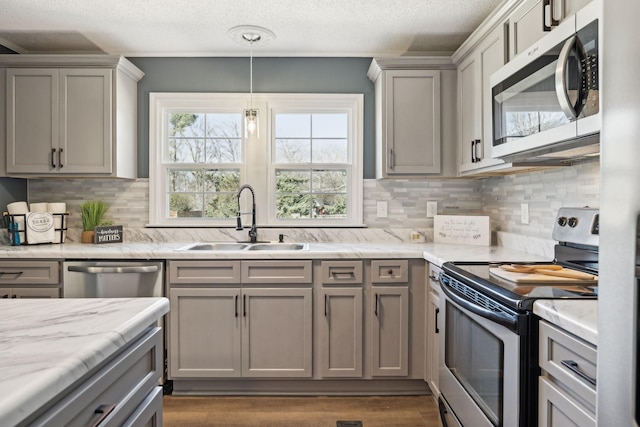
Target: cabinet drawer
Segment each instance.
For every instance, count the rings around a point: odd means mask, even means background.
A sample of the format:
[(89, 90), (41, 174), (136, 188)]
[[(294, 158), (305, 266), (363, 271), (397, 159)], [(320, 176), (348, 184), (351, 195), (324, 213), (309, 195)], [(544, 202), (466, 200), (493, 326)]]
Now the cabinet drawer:
[(373, 260), (371, 263), (371, 269), (372, 283), (404, 283), (408, 282), (408, 260)]
[(170, 284), (240, 284), (240, 261), (169, 261), (169, 280)]
[(20, 285), (27, 284), (60, 284), (60, 263), (56, 261), (0, 261), (0, 284)]
[(298, 261), (281, 261), (243, 261), (241, 264), (241, 277), (242, 284), (278, 284), (295, 283), (300, 284), (312, 282), (312, 263), (310, 260)]
[(584, 408), (572, 400), (559, 388), (546, 378), (540, 376), (539, 381), (539, 417), (538, 426), (545, 427), (563, 426), (586, 427), (596, 427), (595, 415)]
[(103, 425), (108, 426), (122, 425), (124, 421), (134, 413), (157, 384), (161, 374), (162, 333), (160, 328), (154, 328), (132, 343), (120, 354), (116, 358), (87, 379), (59, 402), (30, 425), (41, 426), (49, 425), (62, 426), (83, 426), (92, 425), (100, 418), (100, 414), (96, 414), (96, 409), (104, 405), (105, 416)]
[(322, 277), (322, 284), (333, 284), (337, 285), (342, 284), (358, 284), (362, 283), (362, 279), (363, 265), (362, 261), (322, 261), (321, 265)]
[[(579, 398), (583, 399), (590, 407), (595, 408), (596, 400), (596, 386), (588, 381), (584, 376), (596, 380), (596, 363), (597, 351), (594, 346), (546, 322), (540, 321), (540, 350), (539, 361), (540, 367), (552, 377), (563, 384)], [(567, 366), (567, 364), (573, 365), (573, 370)]]

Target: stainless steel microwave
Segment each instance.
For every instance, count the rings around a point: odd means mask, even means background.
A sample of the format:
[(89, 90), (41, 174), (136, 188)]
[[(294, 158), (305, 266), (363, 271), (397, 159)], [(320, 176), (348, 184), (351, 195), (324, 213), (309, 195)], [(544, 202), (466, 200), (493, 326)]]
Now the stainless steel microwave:
[(493, 135), (491, 156), (513, 162), (573, 159), (599, 153), (599, 133), (601, 125), (598, 62), (598, 28), (602, 5), (600, 1), (593, 1), (577, 13), (562, 23), (527, 51), (514, 58), (491, 76)]

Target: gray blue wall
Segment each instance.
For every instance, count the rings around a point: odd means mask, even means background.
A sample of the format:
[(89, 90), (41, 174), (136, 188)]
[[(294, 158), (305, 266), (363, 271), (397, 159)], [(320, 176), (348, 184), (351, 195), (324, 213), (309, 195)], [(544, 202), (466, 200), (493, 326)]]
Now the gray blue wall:
[[(366, 76), (372, 58), (253, 58), (253, 92), (258, 93), (352, 93), (364, 94), (364, 178), (373, 178), (375, 174), (374, 163), (374, 85)], [(148, 177), (149, 129), (149, 92), (249, 92), (249, 58), (141, 58), (127, 58), (144, 72), (145, 76), (138, 82), (138, 177)]]

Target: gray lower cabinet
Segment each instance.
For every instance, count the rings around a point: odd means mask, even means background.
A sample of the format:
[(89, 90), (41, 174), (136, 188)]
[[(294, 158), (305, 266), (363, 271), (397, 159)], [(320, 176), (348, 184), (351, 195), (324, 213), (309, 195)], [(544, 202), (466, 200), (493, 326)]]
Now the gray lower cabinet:
[(60, 263), (57, 261), (32, 261), (0, 260), (0, 298), (59, 298), (61, 291), (61, 284)]
[(426, 296), (426, 332), (427, 330), (426, 351), (425, 379), (435, 398), (439, 397), (439, 355), (440, 343), (439, 328), (441, 324), (439, 321), (439, 314), (440, 290), (439, 277), (442, 271), (438, 266), (430, 263), (428, 271), (427, 283), (429, 284)]
[(410, 323), (409, 300), (409, 266), (407, 260), (372, 260), (371, 265), (371, 279), (372, 287), (370, 306), (371, 340), (370, 344), (371, 376), (407, 376), (409, 372), (409, 327)]
[(364, 323), (363, 302), (363, 275), (364, 269), (362, 260), (325, 260), (320, 262), (320, 272), (319, 297), (316, 307), (317, 311), (316, 317), (318, 325), (319, 336), (314, 341), (320, 348), (320, 377), (325, 378), (359, 378), (363, 376), (363, 327)]
[(560, 328), (541, 320), (539, 332), (540, 346), (539, 362), (542, 374), (539, 378), (539, 427), (582, 427), (597, 426), (595, 421), (597, 352), (596, 347)]
[(161, 355), (162, 351), (162, 330), (157, 328), (152, 328), (128, 345), (115, 357), (97, 371), (80, 380), (76, 386), (49, 408), (32, 420), (27, 420), (27, 426), (98, 426), (104, 427), (115, 426), (162, 426), (162, 388), (158, 384), (162, 371)]
[[(310, 261), (226, 261), (216, 262), (176, 261), (170, 263), (169, 295), (171, 306), (169, 326), (169, 377), (176, 378), (259, 377), (310, 377), (312, 373), (312, 296)], [(222, 266), (229, 272), (242, 270), (252, 272), (250, 279), (234, 285), (236, 278), (232, 275), (219, 275)], [(172, 282), (173, 273), (181, 275), (178, 281)], [(193, 272), (193, 282), (189, 284), (188, 273)], [(280, 287), (275, 285), (276, 277), (283, 283)], [(260, 286), (257, 277), (261, 277), (265, 284)], [(230, 268), (234, 263), (240, 265), (240, 269)], [(306, 271), (310, 274), (299, 274)], [(297, 282), (302, 285), (291, 285)]]

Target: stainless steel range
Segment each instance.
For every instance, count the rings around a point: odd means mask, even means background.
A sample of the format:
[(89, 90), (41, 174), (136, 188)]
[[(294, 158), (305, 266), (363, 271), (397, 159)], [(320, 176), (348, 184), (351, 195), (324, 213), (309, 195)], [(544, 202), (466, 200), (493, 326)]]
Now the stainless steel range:
[(496, 263), (472, 263), (452, 262), (444, 264), (440, 280), (443, 293), (440, 304), (445, 326), (440, 336), (440, 413), (444, 426), (537, 426), (538, 320), (533, 314), (533, 303), (539, 299), (597, 298), (598, 246), (599, 220), (598, 210), (587, 208), (560, 208), (551, 237), (558, 242), (555, 248), (555, 259), (547, 263), (532, 263), (525, 260), (518, 264)]

